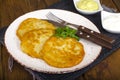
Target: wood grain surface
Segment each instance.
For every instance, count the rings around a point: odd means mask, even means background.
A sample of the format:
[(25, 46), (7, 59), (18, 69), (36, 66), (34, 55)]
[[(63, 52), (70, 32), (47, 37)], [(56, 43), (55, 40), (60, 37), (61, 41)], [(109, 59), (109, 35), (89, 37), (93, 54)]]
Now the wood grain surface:
[[(7, 26), (12, 22), (18, 17), (28, 12), (32, 11), (46, 8), (51, 5), (61, 0), (0, 0), (0, 28)], [(119, 49), (116, 51), (111, 55), (105, 59), (97, 65), (85, 73), (81, 76), (75, 79), (76, 80), (120, 80), (120, 49)], [(9, 71), (8, 66), (8, 60), (9, 54), (4, 46), (0, 45), (0, 80), (32, 80), (32, 75), (25, 71), (23, 66), (22, 66), (16, 62), (15, 61), (14, 66), (12, 72)], [(119, 3), (120, 5), (120, 1), (118, 0), (113, 0), (115, 1), (109, 0), (101, 0), (101, 3), (107, 6), (116, 10), (117, 10), (118, 13), (120, 9)]]

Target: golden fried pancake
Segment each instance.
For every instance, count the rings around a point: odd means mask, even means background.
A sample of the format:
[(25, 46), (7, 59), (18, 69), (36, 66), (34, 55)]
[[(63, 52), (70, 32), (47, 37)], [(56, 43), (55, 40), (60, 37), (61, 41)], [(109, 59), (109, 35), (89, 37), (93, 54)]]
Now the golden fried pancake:
[(55, 29), (54, 25), (48, 22), (49, 21), (42, 20), (35, 18), (29, 18), (25, 20), (19, 25), (19, 26), (17, 30), (17, 35), (20, 39), (20, 41), (22, 37), (25, 33), (35, 29)]
[(41, 51), (44, 55), (43, 54), (43, 59), (50, 65), (55, 67), (62, 68), (71, 67), (76, 65), (80, 63), (82, 60), (84, 56), (84, 52), (83, 45), (76, 40), (77, 39), (71, 38), (60, 38), (52, 36), (52, 37), (49, 38), (45, 43), (42, 50)]
[(41, 54), (42, 55), (40, 52), (42, 48), (42, 47), (46, 41), (48, 39), (54, 34), (54, 30), (47, 29), (49, 30), (45, 29), (36, 29), (31, 31), (30, 31), (24, 34), (21, 41), (21, 48), (23, 52), (31, 56), (31, 57), (40, 58), (41, 58)]

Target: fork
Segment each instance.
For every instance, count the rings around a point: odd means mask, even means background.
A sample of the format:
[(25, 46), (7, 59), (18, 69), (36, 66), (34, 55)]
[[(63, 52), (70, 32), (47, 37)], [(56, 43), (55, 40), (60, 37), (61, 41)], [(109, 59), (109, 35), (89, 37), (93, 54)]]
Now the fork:
[(112, 48), (112, 44), (115, 40), (101, 33), (99, 33), (95, 31), (89, 29), (83, 26), (70, 23), (65, 21), (61, 19), (52, 13), (50, 11), (46, 16), (48, 19), (59, 23), (63, 25), (64, 26), (69, 25), (74, 27), (74, 29), (77, 29), (77, 35), (81, 37), (89, 40), (104, 47), (112, 49), (110, 48)]

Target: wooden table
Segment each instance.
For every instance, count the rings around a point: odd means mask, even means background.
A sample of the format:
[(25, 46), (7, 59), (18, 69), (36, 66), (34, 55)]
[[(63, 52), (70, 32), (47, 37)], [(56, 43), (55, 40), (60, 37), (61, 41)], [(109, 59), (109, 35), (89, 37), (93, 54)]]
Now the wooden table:
[[(61, 0), (0, 0), (0, 28), (7, 26), (14, 20), (18, 17), (24, 14), (24, 13), (40, 9), (43, 9)], [(111, 55), (94, 67), (88, 71), (78, 78), (75, 80), (120, 80), (120, 48)], [(26, 71), (24, 69), (21, 65), (16, 62), (15, 63), (13, 69), (13, 70), (11, 73), (8, 69), (8, 60), (9, 54), (4, 46), (0, 45), (0, 80), (32, 80), (32, 76)], [(101, 0), (101, 3), (104, 4), (109, 7), (115, 9), (119, 12), (120, 10), (120, 6), (119, 8), (120, 1), (118, 0)]]

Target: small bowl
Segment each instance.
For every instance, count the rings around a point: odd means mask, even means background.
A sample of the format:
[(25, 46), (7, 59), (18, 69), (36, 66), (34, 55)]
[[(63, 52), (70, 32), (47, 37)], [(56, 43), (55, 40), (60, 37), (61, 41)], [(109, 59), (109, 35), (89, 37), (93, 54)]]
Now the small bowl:
[(107, 31), (113, 33), (120, 33), (120, 13), (113, 13), (105, 11), (101, 11), (101, 17), (102, 27)]
[(94, 11), (83, 10), (78, 8), (77, 6), (77, 2), (81, 0), (73, 0), (74, 5), (77, 11), (83, 14), (88, 15), (94, 14), (99, 12), (103, 10), (103, 9), (100, 3), (100, 0), (93, 0), (96, 1), (98, 4), (99, 9)]

